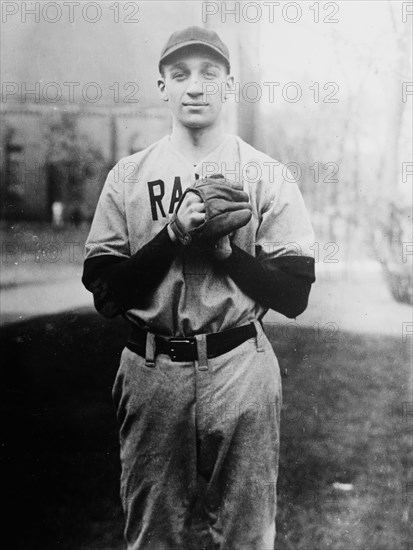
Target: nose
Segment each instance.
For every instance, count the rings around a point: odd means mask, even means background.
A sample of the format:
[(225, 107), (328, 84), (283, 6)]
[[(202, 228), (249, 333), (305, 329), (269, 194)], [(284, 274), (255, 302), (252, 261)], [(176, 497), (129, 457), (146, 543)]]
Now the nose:
[(187, 94), (192, 97), (196, 97), (203, 94), (202, 85), (202, 83), (198, 77), (193, 77), (195, 78), (191, 78), (190, 82), (188, 83)]

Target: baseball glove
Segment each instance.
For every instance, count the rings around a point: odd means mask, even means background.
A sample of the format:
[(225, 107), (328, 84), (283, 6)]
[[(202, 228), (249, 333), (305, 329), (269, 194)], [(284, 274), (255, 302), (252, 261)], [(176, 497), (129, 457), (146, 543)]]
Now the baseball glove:
[[(179, 240), (186, 245), (192, 242), (198, 246), (208, 245), (233, 232), (245, 225), (250, 221), (252, 214), (248, 194), (239, 188), (238, 184), (225, 178), (220, 173), (197, 181), (184, 192), (170, 221), (170, 226)], [(202, 224), (188, 232), (182, 226), (177, 218), (177, 214), (184, 198), (190, 192), (195, 193), (201, 198), (205, 206), (205, 220)]]

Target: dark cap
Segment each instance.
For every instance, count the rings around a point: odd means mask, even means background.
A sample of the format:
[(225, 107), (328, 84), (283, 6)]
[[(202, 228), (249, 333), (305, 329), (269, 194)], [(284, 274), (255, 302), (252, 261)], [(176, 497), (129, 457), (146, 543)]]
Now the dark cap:
[(229, 51), (227, 47), (222, 41), (216, 32), (208, 29), (195, 26), (191, 26), (179, 31), (174, 32), (170, 37), (163, 49), (161, 53), (159, 64), (159, 69), (168, 56), (185, 47), (196, 45), (201, 45), (213, 51), (221, 57), (230, 71)]

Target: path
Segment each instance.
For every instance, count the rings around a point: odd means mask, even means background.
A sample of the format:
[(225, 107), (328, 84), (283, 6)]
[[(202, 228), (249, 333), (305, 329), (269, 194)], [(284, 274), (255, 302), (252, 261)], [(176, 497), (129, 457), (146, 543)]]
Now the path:
[[(373, 264), (360, 264), (357, 269), (353, 269), (351, 279), (346, 279), (338, 266), (317, 266), (318, 278), (311, 293), (309, 307), (296, 321), (288, 319), (270, 310), (264, 319), (266, 323), (283, 323), (293, 339), (294, 332), (302, 326), (313, 326), (315, 330), (334, 337), (335, 331), (347, 330), (362, 333), (381, 333), (403, 338), (403, 334), (408, 338), (407, 334), (412, 332), (412, 306), (395, 302), (385, 284), (380, 270)], [(21, 321), (36, 316), (55, 313), (93, 305), (92, 295), (83, 287), (79, 276), (48, 283), (38, 283), (3, 289), (0, 294), (1, 313), (0, 325)]]

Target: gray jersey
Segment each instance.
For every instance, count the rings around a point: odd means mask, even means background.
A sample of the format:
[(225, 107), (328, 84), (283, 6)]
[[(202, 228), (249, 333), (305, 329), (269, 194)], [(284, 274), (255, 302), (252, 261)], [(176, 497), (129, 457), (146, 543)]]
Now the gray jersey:
[[(314, 243), (313, 230), (298, 186), (285, 166), (247, 144), (237, 136), (227, 135), (225, 141), (195, 167), (170, 143), (169, 135), (144, 150), (121, 160), (109, 173), (100, 197), (86, 246), (86, 258), (109, 254), (127, 258), (153, 239), (168, 222), (184, 190), (192, 185), (196, 178), (219, 173), (239, 183), (249, 195), (253, 214), (251, 221), (230, 237), (236, 245), (250, 254), (263, 260), (283, 255), (314, 256), (310, 246)], [(195, 333), (211, 333), (242, 325), (261, 317), (267, 312), (263, 307), (241, 291), (231, 278), (205, 256), (184, 247), (174, 260), (169, 271), (155, 291), (148, 297), (146, 309), (129, 309), (126, 314), (130, 320), (155, 333), (167, 336), (184, 336)]]

